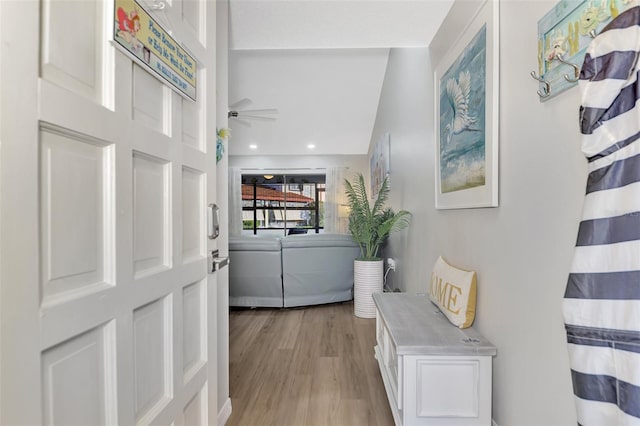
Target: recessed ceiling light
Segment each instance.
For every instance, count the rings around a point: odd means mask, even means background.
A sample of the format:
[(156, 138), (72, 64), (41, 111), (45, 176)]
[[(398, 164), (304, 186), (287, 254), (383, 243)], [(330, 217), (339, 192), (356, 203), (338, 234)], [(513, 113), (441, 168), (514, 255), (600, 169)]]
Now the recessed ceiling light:
[(255, 144), (251, 144), (250, 146), (249, 144), (249, 148), (253, 150), (255, 150), (259, 147)]
[(315, 147), (315, 145), (313, 144), (308, 144), (307, 147), (309, 149), (314, 149)]

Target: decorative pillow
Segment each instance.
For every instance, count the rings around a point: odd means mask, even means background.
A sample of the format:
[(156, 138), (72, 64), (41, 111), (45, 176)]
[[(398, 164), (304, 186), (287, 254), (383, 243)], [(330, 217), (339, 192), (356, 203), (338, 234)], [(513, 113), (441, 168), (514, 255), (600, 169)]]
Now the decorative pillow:
[(450, 265), (440, 256), (434, 265), (429, 290), (429, 295), (432, 302), (436, 304), (449, 320), (453, 324), (460, 328), (465, 328), (470, 327), (473, 322), (475, 317), (476, 299), (476, 272), (459, 269)]

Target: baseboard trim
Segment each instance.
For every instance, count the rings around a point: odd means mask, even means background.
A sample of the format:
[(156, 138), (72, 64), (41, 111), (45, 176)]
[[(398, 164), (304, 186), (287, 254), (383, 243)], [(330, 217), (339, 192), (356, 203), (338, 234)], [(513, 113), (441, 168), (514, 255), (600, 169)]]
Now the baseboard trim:
[(228, 420), (229, 419), (232, 412), (231, 398), (227, 398), (221, 409), (218, 414), (217, 419), (217, 425), (225, 425)]

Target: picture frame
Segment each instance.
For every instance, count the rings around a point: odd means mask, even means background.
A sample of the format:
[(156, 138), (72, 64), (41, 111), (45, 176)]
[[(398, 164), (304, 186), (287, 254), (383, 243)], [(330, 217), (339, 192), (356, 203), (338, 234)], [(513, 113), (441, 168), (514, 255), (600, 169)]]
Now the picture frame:
[(449, 209), (491, 207), (498, 207), (499, 113), (498, 105), (499, 101), (499, 2), (495, 0), (485, 0), (467, 26), (460, 29), (460, 36), (447, 51), (434, 69), (435, 127), (435, 204), (437, 209)]
[(372, 198), (375, 199), (385, 178), (389, 175), (390, 169), (390, 133), (385, 133), (380, 136), (375, 145), (372, 153), (370, 157), (370, 162), (371, 182), (370, 180)]

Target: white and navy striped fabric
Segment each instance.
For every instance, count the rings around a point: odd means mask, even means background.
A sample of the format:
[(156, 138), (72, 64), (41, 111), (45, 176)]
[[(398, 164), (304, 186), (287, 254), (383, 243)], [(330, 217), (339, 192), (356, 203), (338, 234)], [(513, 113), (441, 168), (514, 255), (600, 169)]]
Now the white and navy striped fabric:
[(580, 117), (583, 151), (589, 162), (589, 173), (582, 219), (580, 224), (574, 257), (563, 303), (572, 378), (579, 424), (585, 426), (640, 425), (640, 104), (640, 84), (637, 79), (640, 68), (640, 7), (634, 7), (617, 16), (589, 45), (579, 81), (582, 98)]
[(634, 7), (616, 17), (589, 45), (579, 81), (582, 98), (580, 121), (582, 136), (582, 149), (589, 162), (589, 173), (583, 214), (563, 304), (573, 385), (577, 409), (578, 424), (586, 426), (640, 425), (640, 104), (640, 85), (638, 81), (640, 46), (640, 7)]

